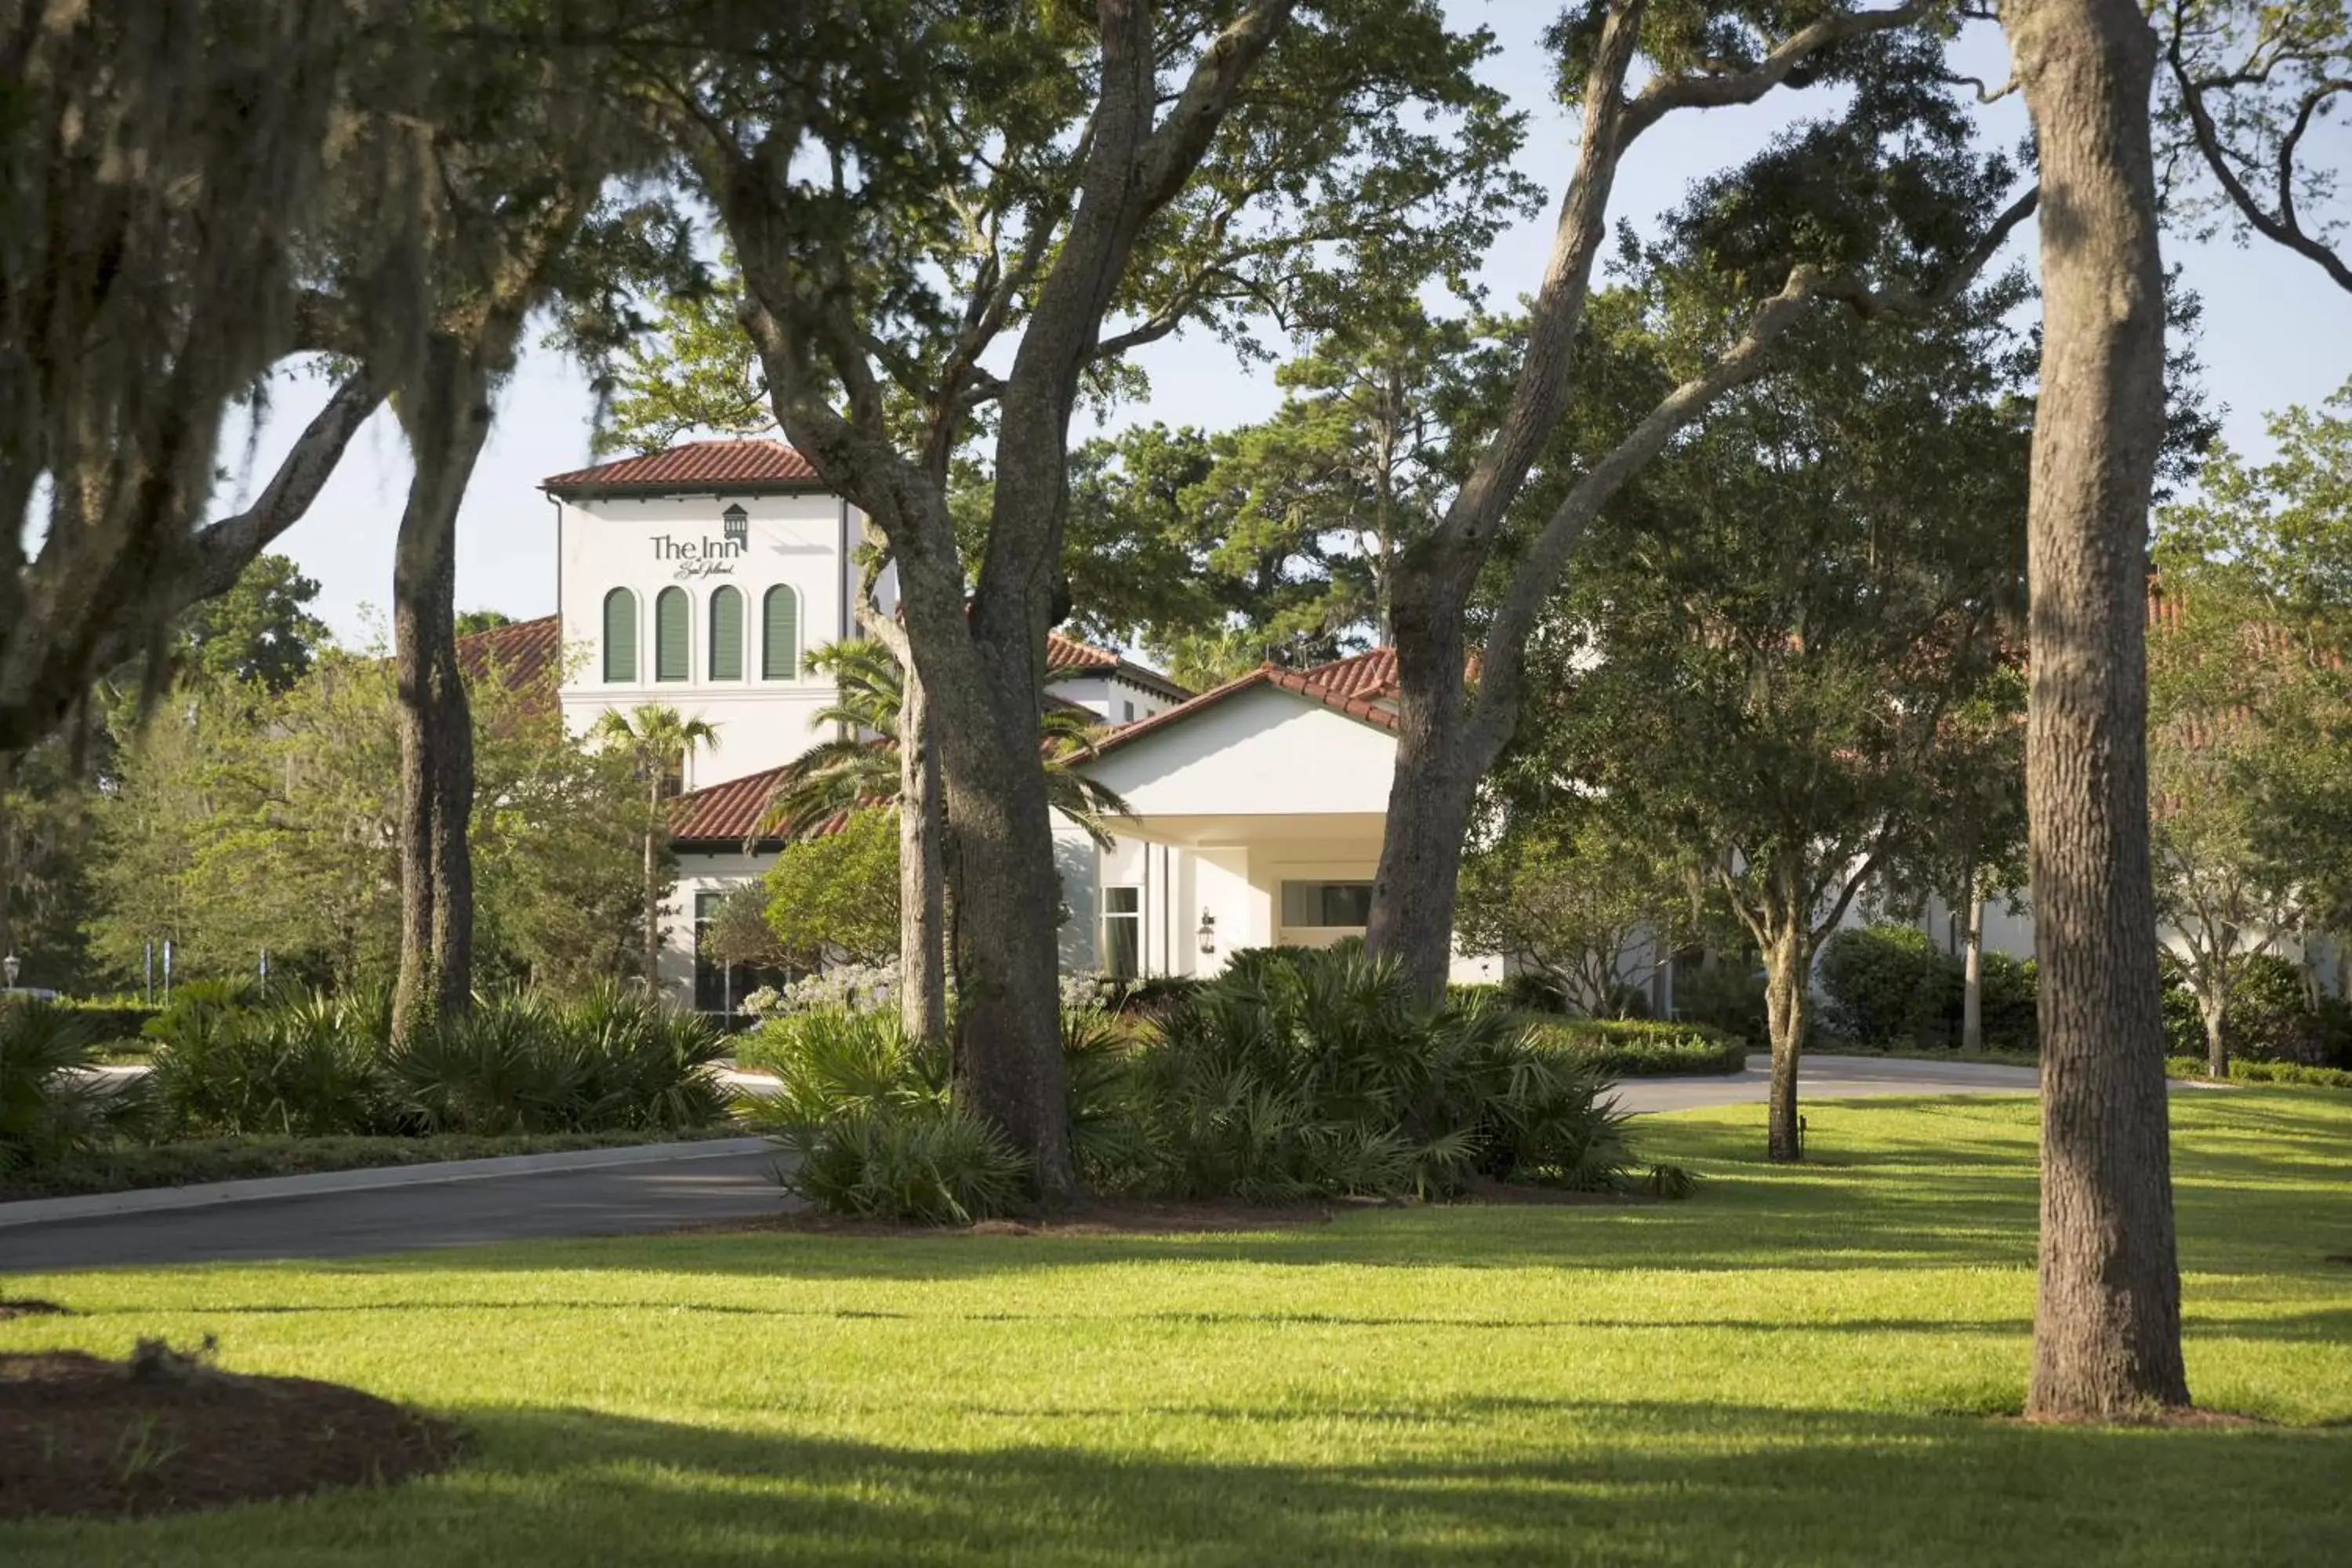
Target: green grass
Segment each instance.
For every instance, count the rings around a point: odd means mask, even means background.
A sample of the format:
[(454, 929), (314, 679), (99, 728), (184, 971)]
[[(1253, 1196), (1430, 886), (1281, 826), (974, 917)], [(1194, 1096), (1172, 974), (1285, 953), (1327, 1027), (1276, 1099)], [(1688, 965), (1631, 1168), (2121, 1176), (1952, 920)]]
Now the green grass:
[(1711, 1178), (1687, 1204), (1353, 1211), (1328, 1226), (1243, 1236), (859, 1239), (773, 1233), (540, 1244), (365, 1260), (10, 1278), (84, 1314), (0, 1324), (0, 1345), (125, 1352), (138, 1335), (217, 1336), (228, 1367), (342, 1379), (457, 1416), (479, 1439), (463, 1468), (409, 1487), (132, 1524), (0, 1528), (7, 1564), (747, 1564), (772, 1562), (1377, 1564), (1418, 1561), (1637, 1564), (2343, 1563), (2352, 1535), (2352, 1268), (2328, 1258), (2352, 1250), (2352, 1093), (2254, 1089), (2175, 1100), (2189, 1376), (2200, 1400), (2281, 1425), (2173, 1431), (2039, 1429), (1992, 1418), (2021, 1403), (2032, 1292), (2034, 1109), (2017, 1099), (1810, 1104), (1811, 1166), (1764, 1167), (1759, 1107), (1642, 1120), (1643, 1156), (1687, 1163)]
[(152, 1144), (127, 1142), (63, 1158), (36, 1168), (0, 1172), (0, 1201), (125, 1191), (273, 1176), (740, 1136), (744, 1130), (732, 1124), (706, 1130), (651, 1130), (606, 1132), (485, 1135), (449, 1133), (408, 1137), (342, 1135), (313, 1137), (248, 1136), (176, 1141)]

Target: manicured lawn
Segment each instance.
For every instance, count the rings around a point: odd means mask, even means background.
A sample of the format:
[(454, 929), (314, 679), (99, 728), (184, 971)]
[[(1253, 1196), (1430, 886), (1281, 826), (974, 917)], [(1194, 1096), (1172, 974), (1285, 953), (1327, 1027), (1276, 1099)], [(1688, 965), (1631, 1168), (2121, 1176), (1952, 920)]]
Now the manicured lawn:
[(5, 1563), (747, 1564), (779, 1561), (1262, 1563), (1520, 1561), (1608, 1563), (2345, 1563), (2352, 1553), (2352, 1267), (2328, 1258), (2352, 1253), (2352, 1094), (2252, 1089), (2175, 1100), (2191, 1378), (2200, 1398), (2280, 1426), (2169, 1431), (2037, 1429), (1992, 1418), (2022, 1401), (2033, 1254), (2032, 1107), (2020, 1100), (1809, 1105), (1815, 1166), (1790, 1173), (1757, 1164), (1758, 1108), (1644, 1120), (1644, 1154), (1687, 1163), (1712, 1179), (1684, 1205), (1361, 1211), (1327, 1226), (1247, 1236), (865, 1239), (771, 1234), (536, 1245), (363, 1261), (7, 1279), (86, 1314), (0, 1324), (0, 1346), (125, 1351), (138, 1334), (218, 1335), (226, 1365), (341, 1379), (457, 1415), (480, 1440), (463, 1469), (407, 1487), (143, 1524), (0, 1528)]

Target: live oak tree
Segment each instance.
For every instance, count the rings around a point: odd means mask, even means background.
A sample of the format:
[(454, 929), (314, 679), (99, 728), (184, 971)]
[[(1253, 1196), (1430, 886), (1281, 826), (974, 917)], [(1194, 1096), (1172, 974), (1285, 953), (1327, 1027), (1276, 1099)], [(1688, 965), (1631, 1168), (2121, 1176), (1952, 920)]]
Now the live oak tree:
[[(654, 168), (660, 149), (633, 118), (612, 111), (617, 85), (609, 51), (560, 47), (565, 29), (596, 30), (629, 20), (627, 0), (535, 0), (503, 11), (494, 46), (455, 50), (411, 116), (386, 123), (380, 133), (409, 142), (428, 196), (419, 216), (419, 274), (426, 308), (417, 343), (392, 375), (392, 399), (415, 465), (395, 547), (393, 619), (403, 717), (403, 951), (392, 1022), (396, 1037), (437, 1014), (463, 1012), (470, 1003), (474, 884), (467, 836), (475, 789), (466, 695), (456, 647), (455, 559), (457, 517), (491, 424), (493, 393), (513, 369), (526, 321), (553, 305), (560, 341), (593, 361), (610, 353), (639, 326), (628, 304), (630, 284), (686, 273), (683, 230), (662, 200), (627, 195), (616, 182)], [(426, 9), (426, 22), (455, 33), (469, 17), (463, 0)]]
[(1268, 419), (1213, 434), (1151, 424), (1088, 442), (1074, 455), (1067, 555), (1074, 617), (1087, 634), (1117, 643), (1137, 642), (1181, 678), (1210, 686), (1265, 660), (1296, 668), (1391, 641), (1391, 583), (1402, 552), (1433, 525), (1473, 447), (1491, 424), (1498, 361), (1512, 326), (1479, 316), (1435, 317), (1410, 293), (1402, 298), (1367, 297), (1274, 371), (1285, 399)]
[(1955, 720), (2011, 688), (2022, 582), (2027, 405), (2016, 395), (2031, 363), (2000, 323), (2020, 290), (2003, 279), (1916, 331), (1841, 313), (1801, 326), (1787, 361), (1719, 400), (1709, 420), (1656, 461), (1591, 538), (1574, 584), (1550, 604), (1532, 668), (1551, 698), (1526, 727), (1506, 776), (1549, 778), (1581, 794), (1586, 813), (1677, 865), (1695, 867), (1763, 957), (1771, 1057), (1768, 1150), (1775, 1160), (1800, 1156), (1798, 1083), (1815, 952), (1874, 879), (1908, 854), (2000, 763), (1998, 734)]
[(2165, 305), (2149, 104), (2158, 49), (2155, 34), (2129, 0), (2011, 0), (2000, 17), (2034, 130), (2045, 212), (2040, 226), (2042, 345), (2029, 511), (2030, 665), (2027, 784), (2030, 875), (2035, 918), (2042, 1096), (2041, 1237), (2029, 1414), (2053, 1419), (2110, 1419), (2186, 1404), (2147, 817), (2145, 650), (2147, 515), (2165, 430)]
[[(1298, 258), (1476, 253), (1510, 209), (1507, 160), (1517, 127), (1469, 68), (1487, 47), (1483, 36), (1454, 37), (1421, 0), (1254, 0), (1239, 5), (1100, 0), (1098, 5), (812, 7), (777, 58), (728, 58), (704, 76), (648, 89), (668, 111), (743, 270), (743, 312), (780, 425), (826, 480), (875, 521), (895, 565), (909, 655), (925, 697), (956, 837), (950, 879), (963, 903), (992, 916), (960, 923), (959, 1089), (1027, 1155), (1049, 1202), (1074, 1191), (1058, 1037), (1054, 927), (1058, 904), (1036, 728), (1046, 629), (1061, 614), (1057, 566), (1066, 517), (1069, 419), (1084, 387), (1116, 374), (1123, 355), (1192, 322), (1239, 333), (1275, 300), (1307, 313), (1344, 296), (1346, 268), (1300, 268)], [(989, 510), (975, 550), (961, 549), (949, 503), (950, 466), (974, 445), (987, 451)]]
[(2352, 103), (2352, 9), (2338, 0), (2165, 0), (2150, 8), (2162, 31), (2165, 146), (2170, 214), (2210, 231), (2225, 224), (2285, 247), (2317, 266), (2338, 287), (2352, 292), (2352, 255), (2344, 245), (2347, 210), (2338, 183), (2347, 144), (2343, 110)]
[[(1971, 155), (1969, 125), (1940, 64), (1941, 36), (1952, 6), (1655, 5), (1618, 0), (1572, 10), (1552, 31), (1563, 96), (1580, 114), (1579, 142), (1503, 413), (1436, 526), (1405, 552), (1394, 577), (1393, 610), (1402, 688), (1398, 756), (1366, 942), (1374, 952), (1395, 956), (1421, 988), (1434, 992), (1446, 973), (1461, 848), (1479, 779), (1510, 741), (1528, 689), (1524, 650), (1573, 549), (1608, 499), (1717, 399), (1762, 370), (1780, 337), (1835, 300), (1875, 314), (1926, 312), (1966, 286), (2034, 204), (2003, 158)], [(1735, 289), (1710, 300), (1706, 340), (1616, 445), (1558, 477), (1539, 509), (1528, 506), (1530, 483), (1578, 390), (1575, 373), (1617, 169), (1641, 138), (1673, 114), (1757, 101), (1784, 86), (1822, 83), (1851, 89), (1846, 112), (1782, 137), (1741, 169), (1709, 182), (1680, 233)]]
[[(0, 547), (0, 754), (21, 750), (67, 720), (100, 673), (129, 659), (146, 661), (150, 692), (163, 683), (164, 626), (185, 605), (227, 588), (249, 561), (303, 513), (386, 388), (369, 360), (402, 342), (417, 317), (406, 257), (411, 171), (385, 142), (349, 133), (360, 105), (399, 104), (436, 63), (428, 38), (398, 22), (406, 7), (372, 0), (321, 6), (283, 0), (100, 0), (69, 8), (10, 0), (0, 5), (0, 79), (11, 84), (6, 155), (0, 167), (0, 516), (13, 521)], [(226, 416), (281, 362), (325, 347), (307, 310), (331, 226), (371, 356), (352, 366), (245, 510), (205, 524)], [(17, 527), (47, 484), (37, 553)], [(337, 225), (329, 208), (365, 217)]]

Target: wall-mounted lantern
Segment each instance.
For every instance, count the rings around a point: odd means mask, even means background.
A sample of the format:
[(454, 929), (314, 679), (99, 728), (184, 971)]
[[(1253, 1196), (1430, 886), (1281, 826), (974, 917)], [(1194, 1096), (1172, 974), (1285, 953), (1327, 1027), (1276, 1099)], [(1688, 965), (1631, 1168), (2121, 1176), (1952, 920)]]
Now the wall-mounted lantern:
[(1197, 931), (1200, 952), (1205, 955), (1214, 953), (1216, 950), (1215, 936), (1215, 921), (1213, 914), (1204, 907)]

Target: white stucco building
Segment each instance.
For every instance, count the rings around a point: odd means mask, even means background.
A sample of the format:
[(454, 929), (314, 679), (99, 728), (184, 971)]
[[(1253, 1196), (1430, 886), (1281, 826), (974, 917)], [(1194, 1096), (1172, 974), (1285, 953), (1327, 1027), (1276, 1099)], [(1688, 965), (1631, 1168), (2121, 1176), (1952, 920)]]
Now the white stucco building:
[[(1394, 654), (1383, 648), (1299, 672), (1264, 668), (1108, 736), (1085, 772), (1122, 796), (1132, 811), (1111, 851), (1098, 851), (1080, 834), (1056, 827), (1064, 888), (1073, 910), (1092, 909), (1096, 917), (1065, 928), (1063, 965), (1125, 976), (1213, 974), (1235, 950), (1272, 944), (1323, 946), (1364, 931), (1394, 766), (1397, 680)], [(1499, 979), (1498, 959), (1457, 956), (1456, 980)]]
[[(698, 442), (551, 477), (543, 482), (558, 539), (558, 614), (467, 638), (475, 668), (495, 661), (511, 680), (550, 682), (568, 728), (583, 734), (605, 712), (656, 703), (712, 725), (719, 743), (685, 758), (672, 821), (679, 873), (666, 915), (665, 987), (710, 1011), (728, 1011), (747, 987), (697, 954), (697, 928), (720, 897), (765, 870), (780, 845), (756, 838), (763, 807), (780, 770), (828, 735), (814, 717), (835, 695), (831, 679), (810, 671), (810, 650), (855, 633), (862, 518), (845, 500), (826, 491), (807, 460), (782, 441)], [(1113, 727), (1142, 722), (1187, 700), (1183, 687), (1113, 652), (1056, 635), (1048, 638), (1049, 694)]]

